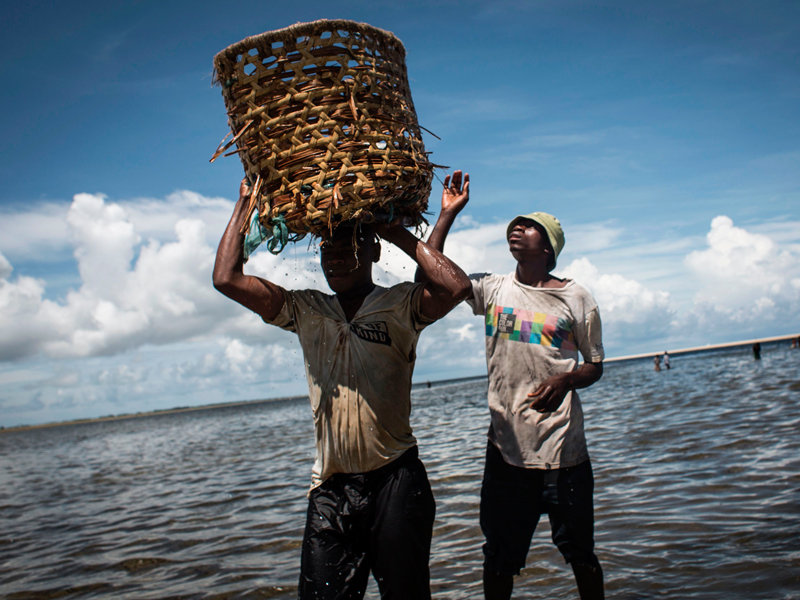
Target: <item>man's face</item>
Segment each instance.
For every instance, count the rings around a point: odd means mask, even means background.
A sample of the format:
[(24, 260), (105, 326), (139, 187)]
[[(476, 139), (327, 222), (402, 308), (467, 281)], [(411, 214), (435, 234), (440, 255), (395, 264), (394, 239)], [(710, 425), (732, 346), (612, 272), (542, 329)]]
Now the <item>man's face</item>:
[(363, 226), (360, 228), (338, 227), (332, 237), (322, 242), (320, 246), (320, 263), (324, 274), (329, 286), (334, 293), (344, 293), (368, 284), (372, 282), (371, 272), (373, 263), (378, 261), (380, 256), (380, 245), (375, 239), (374, 233), (368, 228)]
[(520, 219), (514, 226), (508, 239), (510, 252), (518, 262), (527, 262), (543, 255), (547, 255), (551, 262), (554, 258), (552, 248), (545, 230), (542, 225), (530, 219)]

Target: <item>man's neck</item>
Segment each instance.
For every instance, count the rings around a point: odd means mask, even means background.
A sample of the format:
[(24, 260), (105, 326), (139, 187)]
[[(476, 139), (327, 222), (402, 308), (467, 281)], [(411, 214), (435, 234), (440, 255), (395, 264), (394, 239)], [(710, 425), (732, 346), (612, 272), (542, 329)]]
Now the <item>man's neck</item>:
[(374, 281), (370, 280), (363, 284), (350, 290), (336, 294), (337, 299), (345, 315), (347, 321), (351, 321), (362, 305), (367, 296), (374, 290), (375, 286)]
[(532, 287), (549, 288), (559, 288), (565, 286), (565, 281), (555, 277), (550, 273), (545, 262), (540, 262), (518, 262), (516, 270), (516, 279), (521, 283)]

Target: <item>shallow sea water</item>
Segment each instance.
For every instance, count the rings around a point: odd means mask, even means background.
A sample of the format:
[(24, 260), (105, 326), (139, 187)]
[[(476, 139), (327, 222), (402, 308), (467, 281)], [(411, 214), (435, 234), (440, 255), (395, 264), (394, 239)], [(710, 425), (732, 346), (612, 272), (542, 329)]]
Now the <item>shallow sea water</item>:
[[(313, 451), (311, 415), (307, 402), (294, 400), (0, 433), (0, 597), (11, 599), (296, 598), (299, 554)], [(597, 553), (605, 570), (608, 599), (800, 599), (800, 350), (766, 345), (758, 363), (746, 349), (673, 358), (673, 370), (655, 373), (649, 360), (609, 364), (602, 381), (582, 393), (594, 473)], [(478, 523), (478, 501), (488, 421), (485, 379), (415, 390), (412, 420), (438, 504), (430, 568), (435, 599), (481, 598), (482, 537)], [(516, 580), (514, 598), (577, 598), (571, 572), (550, 541), (549, 524), (544, 516), (535, 535), (526, 567)], [(372, 581), (366, 598), (378, 599), (377, 587)]]

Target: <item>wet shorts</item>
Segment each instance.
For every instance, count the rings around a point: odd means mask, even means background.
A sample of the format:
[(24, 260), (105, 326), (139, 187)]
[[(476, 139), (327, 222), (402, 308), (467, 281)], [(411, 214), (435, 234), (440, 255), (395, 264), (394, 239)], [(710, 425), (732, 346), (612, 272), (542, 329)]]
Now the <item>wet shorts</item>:
[(589, 459), (574, 467), (549, 470), (520, 468), (506, 463), (498, 449), (490, 441), (487, 448), (483, 483), (481, 493), (480, 522), (486, 541), (483, 547), (485, 558), (484, 567), (505, 575), (517, 575), (524, 566), (534, 532), (541, 514), (548, 513), (551, 525), (553, 541), (568, 563), (580, 563), (599, 564), (593, 552), (593, 475)]
[(310, 493), (306, 527), (303, 541), (299, 590), (299, 600), (321, 599), (346, 600), (363, 598), (371, 570), (378, 584), (382, 600), (427, 600), (431, 599), (428, 566), (435, 509), (434, 499), (424, 466), (420, 460), (416, 445), (384, 467), (362, 474), (335, 474)]

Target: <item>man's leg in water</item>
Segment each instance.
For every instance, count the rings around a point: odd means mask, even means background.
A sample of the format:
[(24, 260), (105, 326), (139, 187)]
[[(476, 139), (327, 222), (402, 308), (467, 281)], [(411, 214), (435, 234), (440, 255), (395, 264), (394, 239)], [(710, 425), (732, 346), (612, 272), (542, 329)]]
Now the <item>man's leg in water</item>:
[[(370, 546), (371, 568), (380, 590), (382, 600), (431, 600), (429, 562), (432, 533), (435, 511), (435, 502), (424, 466), (417, 456), (416, 448), (412, 448), (395, 462), (400, 463), (385, 476), (380, 476), (373, 487), (374, 514)], [(390, 463), (389, 468), (394, 467), (394, 463)]]
[(579, 562), (575, 560), (571, 563), (575, 577), (581, 600), (604, 600), (604, 594), (603, 572), (600, 564), (595, 556), (592, 562)]
[(513, 589), (513, 578), (524, 566), (532, 537), (541, 513), (541, 498), (543, 486), (543, 470), (526, 469), (507, 464), (497, 448), (489, 441), (487, 448), (485, 469), (481, 492), (480, 523), (486, 540), (483, 550), (485, 556), (483, 578), (485, 600), (509, 600)]
[(603, 600), (604, 596), (602, 568), (594, 552), (593, 527), (593, 477), (590, 460), (579, 465), (550, 472), (545, 477), (545, 487), (544, 496), (551, 523), (553, 541), (559, 549), (566, 560), (572, 567), (581, 600)]
[(369, 573), (368, 555), (369, 535), (369, 508), (365, 498), (363, 475), (335, 475), (311, 492), (301, 556), (301, 572), (299, 586), (299, 600), (361, 600), (365, 594)]
[(492, 569), (484, 567), (483, 576), (483, 583), (484, 595), (486, 600), (510, 600), (513, 589), (513, 575), (500, 574), (493, 571)]

